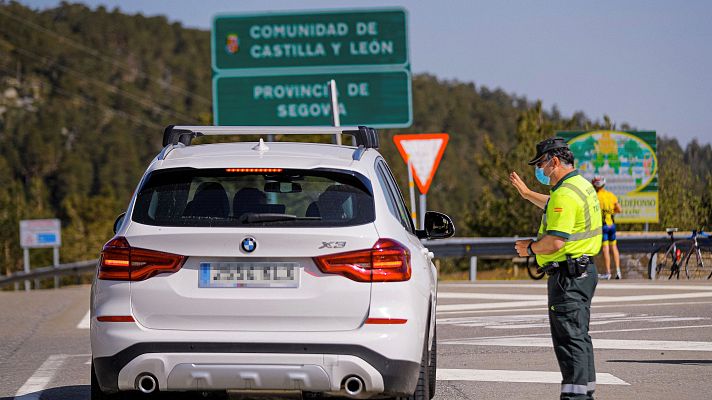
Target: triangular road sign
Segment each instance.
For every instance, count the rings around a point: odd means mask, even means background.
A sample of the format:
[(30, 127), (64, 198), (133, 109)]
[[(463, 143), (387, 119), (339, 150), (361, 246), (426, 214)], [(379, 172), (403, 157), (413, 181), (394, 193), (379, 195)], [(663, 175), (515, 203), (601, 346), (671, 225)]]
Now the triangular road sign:
[(396, 135), (393, 138), (395, 144), (404, 160), (407, 162), (410, 155), (414, 177), (420, 191), (423, 194), (427, 193), (440, 162), (449, 139), (449, 135), (445, 133), (438, 133), (434, 134), (418, 134)]

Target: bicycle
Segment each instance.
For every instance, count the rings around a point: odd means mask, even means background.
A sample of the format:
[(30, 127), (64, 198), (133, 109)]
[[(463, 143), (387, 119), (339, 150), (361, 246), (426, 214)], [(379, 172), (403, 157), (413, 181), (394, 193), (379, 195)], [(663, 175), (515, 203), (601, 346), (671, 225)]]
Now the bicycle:
[[(706, 238), (710, 238), (710, 235), (706, 233), (701, 229), (699, 232), (693, 229), (691, 239), (693, 243), (686, 257), (685, 264), (685, 272), (688, 279), (705, 279), (703, 278), (710, 279), (712, 276), (712, 248), (707, 248), (703, 249), (699, 244), (698, 237)], [(690, 266), (690, 260), (693, 254), (694, 254), (697, 262)]]
[(648, 264), (649, 280), (671, 279), (675, 275), (679, 280), (680, 262), (682, 256), (682, 252), (679, 245), (681, 245), (680, 241), (676, 241), (674, 237), (674, 233), (680, 230), (677, 228), (666, 228), (666, 232), (669, 236), (669, 245), (660, 245), (656, 247), (656, 243), (653, 243), (654, 250), (651, 253)]
[[(650, 255), (648, 266), (649, 278), (652, 280), (672, 279), (674, 275), (675, 279), (680, 279), (680, 273), (685, 267), (685, 276), (689, 279), (693, 279), (698, 275), (706, 274), (706, 268), (712, 268), (712, 254), (707, 250), (702, 250), (697, 239), (699, 236), (706, 237), (710, 237), (703, 232), (694, 230), (689, 239), (675, 240), (674, 233), (680, 230), (677, 228), (666, 228), (666, 232), (669, 236), (669, 245), (661, 245), (653, 244), (654, 248)], [(696, 255), (697, 265), (688, 266), (691, 257), (693, 253)], [(712, 274), (707, 277), (709, 279)]]

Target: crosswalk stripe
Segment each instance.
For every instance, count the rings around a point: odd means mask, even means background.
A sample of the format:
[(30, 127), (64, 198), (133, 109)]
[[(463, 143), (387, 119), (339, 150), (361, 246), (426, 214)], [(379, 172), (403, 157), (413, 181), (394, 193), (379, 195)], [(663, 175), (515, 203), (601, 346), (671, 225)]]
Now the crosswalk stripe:
[[(540, 310), (536, 313), (486, 315), (480, 316), (473, 315), (461, 317), (446, 317), (438, 316), (437, 323), (441, 325), (451, 325), (475, 327), (486, 327), (496, 329), (515, 329), (538, 328), (549, 328), (549, 314), (541, 312), (544, 310)], [(642, 322), (658, 324), (700, 321), (711, 320), (707, 317), (687, 316), (683, 316), (660, 314), (655, 315), (647, 314), (638, 314), (618, 312), (596, 312), (591, 314), (590, 326), (596, 326), (637, 322)]]
[(439, 292), (437, 296), (440, 299), (473, 299), (496, 300), (546, 300), (548, 295), (542, 294), (525, 294), (503, 293), (474, 293), (452, 292)]
[[(694, 292), (690, 293), (678, 293), (672, 294), (650, 295), (616, 296), (593, 296), (592, 304), (611, 303), (624, 303), (644, 301), (670, 300), (700, 298), (708, 298), (712, 297), (712, 292)], [(495, 309), (525, 307), (529, 307), (547, 305), (546, 296), (541, 295), (542, 300), (525, 300), (483, 303), (465, 304), (453, 304), (439, 305), (436, 310), (442, 312), (455, 311), (463, 311), (489, 309)], [(463, 297), (466, 298), (489, 299), (497, 300), (502, 298), (500, 294), (461, 294), (464, 295), (477, 295), (474, 297)], [(446, 291), (443, 296), (449, 296)]]
[[(513, 307), (511, 308), (492, 310), (485, 309), (481, 310), (446, 311), (438, 311), (438, 316), (452, 315), (475, 314), (498, 312), (512, 312), (535, 311), (542, 311), (542, 307), (526, 308)], [(644, 303), (640, 304), (613, 304), (593, 305), (591, 309), (604, 308), (623, 308), (628, 309), (632, 307), (648, 307), (653, 303)], [(710, 301), (702, 301), (698, 302), (674, 302), (654, 303), (655, 307), (668, 306), (674, 306), (678, 307), (682, 305), (712, 304)]]
[[(531, 383), (561, 383), (562, 377), (561, 372), (535, 371), (497, 370), (469, 369), (437, 369), (437, 380), (444, 381), (477, 381), (500, 382)], [(630, 384), (615, 376), (608, 373), (596, 373), (596, 383), (602, 385), (628, 385)]]
[(478, 310), (486, 310), (508, 308), (530, 307), (539, 306), (547, 307), (547, 300), (531, 300), (527, 301), (517, 301), (495, 302), (485, 303), (463, 304), (459, 304), (437, 305), (437, 312), (465, 311)]
[[(599, 281), (597, 290), (629, 290), (633, 289), (650, 290), (664, 290), (687, 291), (693, 290), (712, 291), (712, 286), (706, 285), (673, 285), (646, 283), (634, 284), (629, 284), (614, 282)], [(440, 288), (450, 288), (454, 289), (459, 288), (465, 289), (474, 288), (546, 288), (546, 283), (524, 283), (520, 284), (514, 283), (479, 283), (465, 284), (451, 283), (453, 284), (444, 283), (439, 285)]]
[[(678, 351), (703, 351), (708, 352), (712, 351), (712, 342), (686, 341), (644, 340), (625, 340), (603, 339), (592, 339), (594, 349), (598, 350), (605, 349), (630, 350)], [(463, 340), (448, 340), (440, 342), (438, 344), (457, 345), (492, 346), (515, 347), (552, 347), (552, 343), (551, 338), (543, 337), (528, 336), (524, 337), (511, 338), (507, 337), (501, 338), (478, 338)]]
[[(464, 344), (474, 340), (493, 339), (516, 338), (542, 337), (551, 338), (551, 332), (546, 332), (544, 333), (533, 333), (512, 335), (482, 336), (467, 338), (450, 339), (437, 342), (440, 344), (449, 344), (453, 345)], [(711, 328), (712, 325), (707, 324), (705, 325), (692, 325), (655, 327), (639, 328), (612, 329), (600, 330), (593, 330), (589, 331), (590, 335), (606, 333), (631, 332), (641, 331), (646, 332), (657, 330), (697, 329)]]

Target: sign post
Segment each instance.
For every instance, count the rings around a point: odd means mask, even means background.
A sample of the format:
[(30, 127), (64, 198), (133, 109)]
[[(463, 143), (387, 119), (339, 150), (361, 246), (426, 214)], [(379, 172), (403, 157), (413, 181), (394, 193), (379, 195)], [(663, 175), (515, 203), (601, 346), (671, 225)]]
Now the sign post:
[[(58, 219), (40, 219), (38, 220), (20, 220), (20, 242), (23, 249), (23, 256), (24, 272), (29, 273), (31, 269), (29, 249), (34, 248), (44, 248), (53, 247), (53, 266), (59, 265), (59, 248), (61, 245), (61, 221)], [(24, 285), (26, 291), (30, 291), (30, 280), (25, 280)], [(58, 277), (55, 277), (55, 289), (59, 284)], [(38, 281), (35, 281), (35, 288), (39, 288)]]
[[(405, 10), (397, 8), (344, 11), (220, 15), (214, 16), (211, 36), (213, 79), (213, 112), (215, 125), (332, 125), (335, 119), (339, 119), (339, 125), (366, 125), (383, 128), (409, 127), (412, 123), (412, 96)], [(331, 104), (331, 80), (335, 80), (340, 96), (336, 105)]]
[[(340, 115), (338, 103), (338, 95), (336, 82), (333, 78), (329, 82), (329, 89), (331, 100), (331, 111), (333, 122), (333, 126), (336, 127), (342, 126), (340, 124)], [(335, 137), (337, 146), (342, 144), (342, 139), (341, 134), (336, 133)]]
[(412, 162), (410, 158), (411, 157), (407, 157), (408, 181), (410, 202), (411, 208), (411, 217), (413, 224), (413, 226), (417, 226), (418, 221), (417, 219), (415, 197), (415, 193), (412, 166)]
[[(420, 192), (419, 228), (424, 230), (424, 220), (427, 204), (426, 196), (449, 140), (449, 135), (445, 133), (437, 133), (435, 134), (417, 134), (395, 135), (393, 139), (399, 152), (408, 165), (409, 173), (413, 175)], [(414, 206), (413, 196), (411, 199), (411, 206)]]

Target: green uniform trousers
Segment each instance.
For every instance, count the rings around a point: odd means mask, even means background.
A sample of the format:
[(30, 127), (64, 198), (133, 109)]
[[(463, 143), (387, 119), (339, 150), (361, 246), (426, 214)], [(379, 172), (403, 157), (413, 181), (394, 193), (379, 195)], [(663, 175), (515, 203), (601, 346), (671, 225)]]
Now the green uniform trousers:
[(595, 389), (595, 371), (593, 346), (589, 333), (590, 310), (591, 302), (598, 280), (595, 264), (590, 264), (581, 276), (574, 278), (559, 270), (550, 275), (547, 283), (548, 291), (549, 318), (554, 349), (563, 378), (562, 382), (560, 399), (593, 399), (593, 393)]

